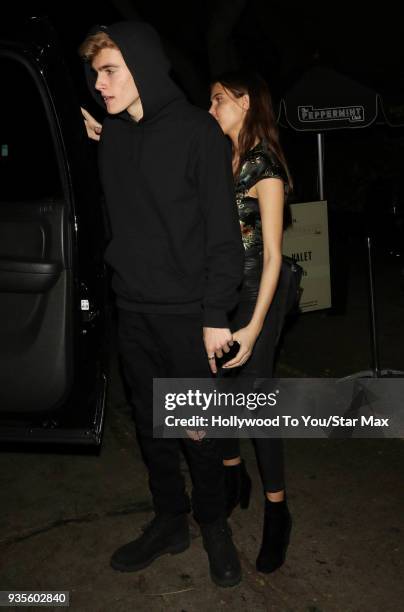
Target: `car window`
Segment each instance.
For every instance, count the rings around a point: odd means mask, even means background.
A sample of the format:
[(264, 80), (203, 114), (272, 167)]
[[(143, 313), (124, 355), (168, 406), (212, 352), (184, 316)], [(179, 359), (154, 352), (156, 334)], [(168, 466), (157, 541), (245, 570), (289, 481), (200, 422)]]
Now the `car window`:
[(28, 68), (18, 60), (0, 55), (0, 67), (2, 78), (2, 94), (0, 100), (0, 202), (21, 201), (34, 201), (59, 198), (62, 193), (62, 187), (55, 149), (50, 127), (38, 86)]

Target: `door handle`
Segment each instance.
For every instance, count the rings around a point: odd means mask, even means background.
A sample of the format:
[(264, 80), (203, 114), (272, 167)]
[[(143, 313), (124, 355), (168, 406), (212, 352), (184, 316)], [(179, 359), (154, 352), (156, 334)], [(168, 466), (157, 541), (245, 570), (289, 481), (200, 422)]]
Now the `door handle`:
[(0, 292), (27, 293), (43, 293), (47, 291), (56, 284), (63, 266), (58, 262), (42, 260), (31, 260), (0, 258)]

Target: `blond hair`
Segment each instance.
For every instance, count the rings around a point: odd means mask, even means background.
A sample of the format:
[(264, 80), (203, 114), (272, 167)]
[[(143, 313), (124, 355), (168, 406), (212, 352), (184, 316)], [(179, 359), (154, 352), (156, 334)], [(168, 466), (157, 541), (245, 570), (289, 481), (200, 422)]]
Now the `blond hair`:
[(99, 52), (103, 49), (106, 48), (118, 49), (118, 47), (106, 32), (99, 31), (95, 34), (88, 36), (80, 46), (78, 50), (80, 57), (86, 61), (91, 63)]

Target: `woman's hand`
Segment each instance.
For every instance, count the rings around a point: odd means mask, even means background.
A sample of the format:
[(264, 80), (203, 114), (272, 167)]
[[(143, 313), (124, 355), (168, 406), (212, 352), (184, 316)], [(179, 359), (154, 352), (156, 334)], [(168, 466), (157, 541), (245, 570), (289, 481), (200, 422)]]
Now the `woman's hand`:
[(233, 341), (237, 341), (240, 345), (240, 349), (234, 358), (223, 365), (223, 369), (229, 369), (242, 366), (250, 357), (259, 334), (249, 326), (246, 326), (233, 333), (232, 337)]
[(88, 137), (91, 139), (98, 141), (100, 140), (100, 136), (102, 129), (102, 124), (96, 121), (96, 120), (87, 110), (80, 106), (81, 112), (84, 118), (84, 121)]

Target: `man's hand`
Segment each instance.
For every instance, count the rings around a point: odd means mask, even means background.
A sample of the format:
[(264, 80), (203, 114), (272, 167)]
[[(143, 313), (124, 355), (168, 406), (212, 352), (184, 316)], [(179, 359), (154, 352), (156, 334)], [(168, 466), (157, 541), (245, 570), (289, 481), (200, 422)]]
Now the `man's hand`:
[(100, 136), (102, 129), (102, 124), (96, 121), (96, 120), (87, 110), (80, 106), (83, 117), (88, 137), (91, 139), (98, 141), (100, 140)]
[(233, 343), (232, 336), (229, 328), (219, 328), (203, 327), (203, 335), (204, 343), (211, 371), (215, 374), (217, 373), (217, 368), (215, 358), (223, 356), (223, 352), (228, 353)]

